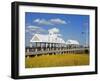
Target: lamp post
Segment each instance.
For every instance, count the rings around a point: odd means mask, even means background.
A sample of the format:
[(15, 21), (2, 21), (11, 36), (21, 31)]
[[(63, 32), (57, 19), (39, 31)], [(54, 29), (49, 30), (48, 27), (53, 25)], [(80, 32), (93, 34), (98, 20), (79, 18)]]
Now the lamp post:
[(88, 37), (89, 33), (89, 28), (88, 30), (89, 26), (88, 28), (88, 23), (84, 23), (85, 31), (82, 32), (82, 35), (86, 37), (85, 40), (85, 46), (88, 46), (89, 42), (89, 35)]

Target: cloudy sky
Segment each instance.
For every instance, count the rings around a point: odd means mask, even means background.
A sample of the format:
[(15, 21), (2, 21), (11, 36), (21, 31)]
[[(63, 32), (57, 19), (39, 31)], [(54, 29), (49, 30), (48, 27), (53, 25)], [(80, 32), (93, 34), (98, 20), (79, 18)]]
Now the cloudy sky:
[(48, 31), (52, 30), (57, 33), (58, 33), (59, 37), (60, 35), (66, 42), (68, 39), (75, 40), (76, 40), (80, 42), (80, 44), (85, 44), (89, 34), (88, 35), (89, 31), (89, 16), (87, 15), (80, 15), (76, 14), (78, 15), (64, 14), (58, 14), (44, 13), (40, 13), (26, 12), (25, 15), (25, 42), (27, 47), (29, 45), (29, 41), (35, 33), (46, 34), (48, 34)]

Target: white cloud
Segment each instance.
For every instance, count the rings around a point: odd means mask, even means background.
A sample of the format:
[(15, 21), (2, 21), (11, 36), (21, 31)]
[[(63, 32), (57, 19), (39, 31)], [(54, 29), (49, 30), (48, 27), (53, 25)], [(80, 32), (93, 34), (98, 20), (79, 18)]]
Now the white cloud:
[(59, 29), (57, 28), (54, 28), (47, 30), (52, 33), (59, 33)]
[(28, 26), (27, 26), (25, 30), (27, 30), (24, 32), (28, 33), (26, 32), (33, 33), (44, 33), (48, 32), (44, 29), (38, 26), (34, 26), (30, 25)]
[(40, 22), (40, 19), (35, 19), (34, 22)]
[(32, 29), (37, 29), (41, 27), (35, 26), (30, 25), (28, 26), (27, 27), (27, 28)]
[(44, 19), (35, 19), (33, 22), (40, 24), (48, 25), (52, 25), (52, 23)]
[(39, 24), (47, 25), (51, 25), (62, 24), (67, 24), (67, 22), (66, 21), (59, 18), (54, 18), (56, 19), (45, 20), (47, 19), (36, 19), (32, 21)]
[(51, 24), (52, 23), (59, 24), (67, 24), (66, 21), (63, 20), (59, 18), (54, 18), (56, 19), (50, 19)]

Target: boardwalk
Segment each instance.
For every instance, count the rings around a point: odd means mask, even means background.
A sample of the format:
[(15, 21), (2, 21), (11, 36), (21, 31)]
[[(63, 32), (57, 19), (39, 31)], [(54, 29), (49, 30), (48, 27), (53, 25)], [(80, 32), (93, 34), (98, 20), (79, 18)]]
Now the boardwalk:
[[(71, 48), (73, 49), (68, 49), (56, 50), (58, 49), (54, 50), (47, 50), (41, 51), (43, 50), (37, 51), (30, 51), (26, 52), (26, 56), (31, 56), (34, 55), (32, 56), (36, 55), (49, 54), (62, 54), (66, 53), (70, 54), (71, 53), (76, 54), (74, 53), (79, 54), (85, 53), (86, 50), (89, 50), (89, 48)], [(29, 47), (29, 49), (30, 49), (30, 48)]]

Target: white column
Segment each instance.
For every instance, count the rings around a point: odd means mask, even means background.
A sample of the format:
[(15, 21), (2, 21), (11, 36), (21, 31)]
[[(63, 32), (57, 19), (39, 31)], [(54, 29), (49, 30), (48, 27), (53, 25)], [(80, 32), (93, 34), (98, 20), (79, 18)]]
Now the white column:
[(36, 47), (35, 45), (36, 49), (35, 47), (35, 52), (37, 52), (37, 43), (36, 41)]
[(29, 49), (27, 49), (27, 52), (29, 52)]
[(43, 51), (42, 48), (42, 42), (40, 42), (40, 47), (41, 51)]
[(46, 44), (46, 50), (49, 50), (47, 49), (48, 43), (46, 43)]
[(43, 45), (42, 47), (43, 43), (41, 41), (41, 51), (43, 51)]
[(35, 52), (37, 52), (37, 48), (36, 47)]
[(31, 42), (29, 46), (32, 47), (32, 43)]

